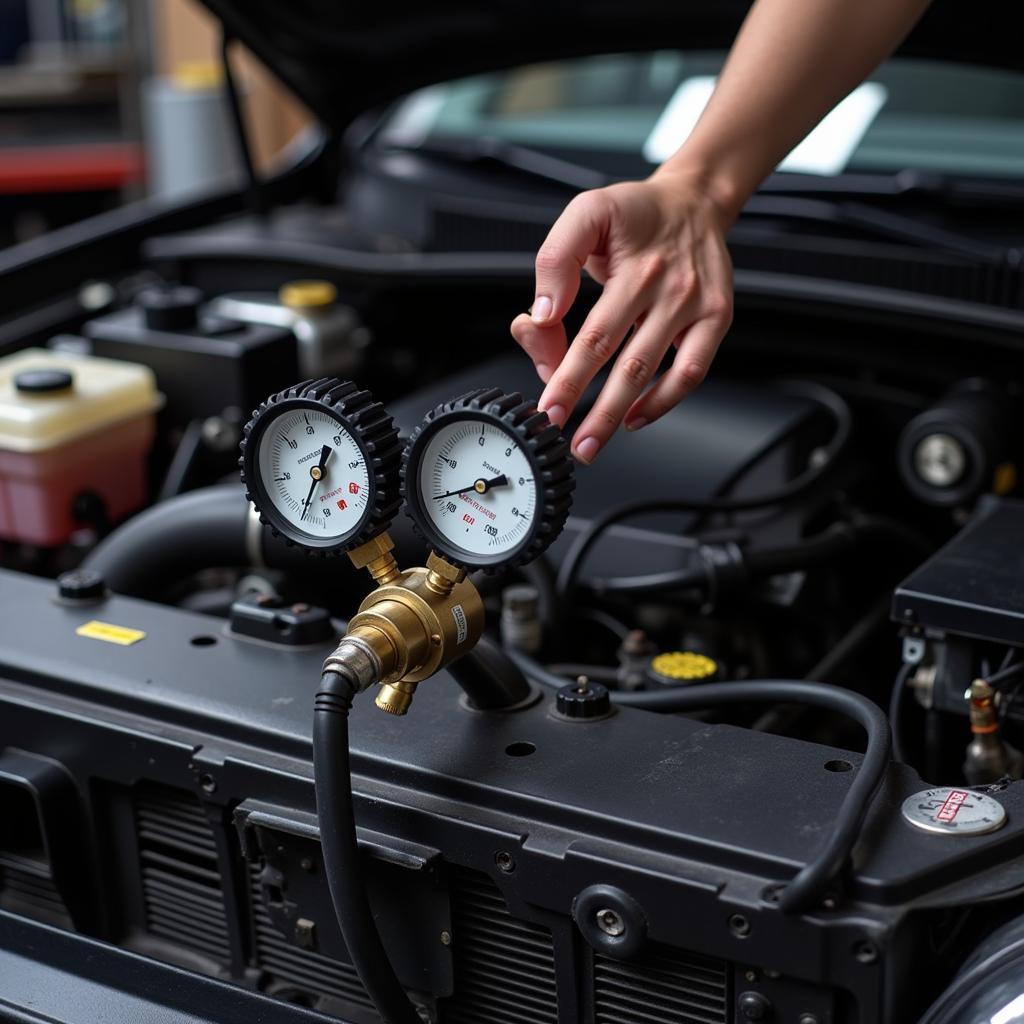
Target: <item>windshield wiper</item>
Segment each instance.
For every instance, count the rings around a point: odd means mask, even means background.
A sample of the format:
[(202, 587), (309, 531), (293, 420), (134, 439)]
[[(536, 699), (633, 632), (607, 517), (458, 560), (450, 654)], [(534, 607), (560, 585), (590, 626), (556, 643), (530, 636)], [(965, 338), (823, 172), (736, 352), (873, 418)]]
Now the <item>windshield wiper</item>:
[(941, 173), (908, 168), (892, 174), (846, 172), (833, 176), (789, 172), (773, 173), (758, 189), (763, 194), (804, 196), (825, 195), (858, 199), (883, 198), (912, 198), (916, 196), (945, 202), (1002, 207), (1011, 204), (1018, 209), (1024, 202), (1024, 185), (1009, 180), (961, 178)]
[[(892, 176), (872, 175), (844, 176), (833, 178), (803, 175), (774, 174), (744, 206), (740, 217), (761, 217), (828, 225), (861, 231), (878, 239), (947, 251), (980, 264), (1020, 266), (1024, 260), (1020, 249), (1003, 247), (941, 228), (910, 216), (876, 208), (864, 202), (828, 197), (835, 194), (883, 197), (916, 194), (947, 197), (969, 187), (942, 176), (907, 171)], [(562, 159), (518, 143), (484, 136), (460, 139), (444, 138), (417, 143), (404, 143), (383, 138), (378, 142), (383, 150), (395, 150), (461, 164), (493, 164), (545, 182), (580, 191), (609, 185), (614, 179), (598, 170)], [(1006, 193), (1024, 200), (1024, 189), (1007, 188)], [(972, 197), (981, 186), (973, 185), (969, 186)], [(995, 192), (990, 188), (982, 194), (994, 198)], [(799, 183), (785, 180), (799, 176)]]
[(610, 177), (589, 167), (571, 162), (515, 142), (485, 136), (460, 139), (438, 139), (412, 144), (381, 138), (379, 144), (382, 149), (410, 153), (462, 164), (491, 164), (520, 173), (529, 177), (580, 191), (601, 187), (611, 183)]
[(878, 209), (861, 202), (758, 194), (751, 198), (744, 207), (741, 216), (759, 216), (810, 222), (816, 224), (829, 224), (862, 231), (878, 238), (946, 251), (979, 263), (995, 265), (1021, 266), (1022, 251), (971, 238), (905, 215)]

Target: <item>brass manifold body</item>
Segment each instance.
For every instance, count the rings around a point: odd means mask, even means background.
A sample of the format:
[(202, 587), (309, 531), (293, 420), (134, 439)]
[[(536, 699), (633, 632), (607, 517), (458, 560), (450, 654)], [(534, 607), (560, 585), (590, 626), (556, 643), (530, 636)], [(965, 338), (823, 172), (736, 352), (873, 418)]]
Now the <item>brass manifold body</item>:
[(426, 566), (401, 570), (392, 553), (394, 543), (386, 532), (348, 553), (354, 566), (368, 569), (378, 586), (364, 599), (335, 651), (325, 660), (324, 671), (341, 669), (357, 678), (361, 690), (380, 683), (375, 705), (389, 713), (401, 716), (407, 712), (418, 684), (473, 648), (482, 633), (484, 624), (484, 607), (477, 588), (467, 579), (465, 571), (432, 552)]

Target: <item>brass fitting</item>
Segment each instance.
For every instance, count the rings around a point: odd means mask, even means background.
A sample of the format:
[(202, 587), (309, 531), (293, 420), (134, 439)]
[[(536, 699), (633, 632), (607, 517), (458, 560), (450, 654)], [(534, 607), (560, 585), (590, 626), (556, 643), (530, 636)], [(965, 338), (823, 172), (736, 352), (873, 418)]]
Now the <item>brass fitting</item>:
[(473, 647), (484, 629), (484, 610), (482, 600), (474, 585), (466, 579), (466, 572), (431, 552), (426, 566), (400, 570), (392, 554), (393, 543), (386, 533), (349, 552), (353, 564), (370, 571), (378, 585), (363, 601), (356, 615), (350, 620), (348, 631), (338, 650), (348, 641), (356, 641), (362, 650), (370, 650), (379, 667), (377, 706), (390, 714), (406, 714), (418, 684)]
[(392, 553), (394, 543), (389, 533), (385, 532), (349, 551), (349, 558), (356, 569), (366, 568), (377, 584), (382, 585), (394, 582), (402, 574)]

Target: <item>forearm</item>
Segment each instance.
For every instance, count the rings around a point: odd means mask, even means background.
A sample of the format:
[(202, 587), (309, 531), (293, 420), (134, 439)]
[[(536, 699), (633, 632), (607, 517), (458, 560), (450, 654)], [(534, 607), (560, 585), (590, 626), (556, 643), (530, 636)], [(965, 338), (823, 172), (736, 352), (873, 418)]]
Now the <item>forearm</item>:
[(655, 178), (679, 177), (706, 189), (730, 219), (772, 170), (838, 101), (857, 85), (897, 46), (925, 9), (929, 0), (757, 0), (737, 37), (713, 95), (698, 124), (683, 146), (656, 173)]

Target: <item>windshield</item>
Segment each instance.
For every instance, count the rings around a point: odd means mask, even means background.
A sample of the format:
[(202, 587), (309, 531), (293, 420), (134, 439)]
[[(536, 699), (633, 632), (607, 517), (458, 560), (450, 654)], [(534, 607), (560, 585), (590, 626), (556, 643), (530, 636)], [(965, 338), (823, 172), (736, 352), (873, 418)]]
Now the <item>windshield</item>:
[[(427, 145), (436, 140), (489, 138), (541, 149), (615, 173), (646, 173), (684, 140), (707, 98), (725, 53), (663, 51), (654, 53), (600, 56), (527, 66), (505, 72), (476, 76), (421, 90), (400, 103), (383, 130), (382, 141), (409, 146)], [(1024, 176), (1024, 73), (936, 62), (892, 59), (871, 76), (871, 81), (834, 111), (829, 129), (810, 139), (779, 169), (828, 174), (850, 171), (895, 172), (908, 169), (977, 176)]]

